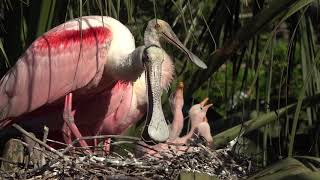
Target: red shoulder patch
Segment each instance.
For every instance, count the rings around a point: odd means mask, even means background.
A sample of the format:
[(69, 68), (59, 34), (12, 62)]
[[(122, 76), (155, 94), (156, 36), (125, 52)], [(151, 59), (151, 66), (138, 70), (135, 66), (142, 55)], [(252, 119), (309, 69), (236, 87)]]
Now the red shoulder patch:
[(110, 30), (106, 27), (93, 27), (95, 28), (90, 28), (83, 30), (72, 30), (58, 31), (50, 33), (45, 34), (40, 37), (36, 40), (34, 45), (36, 49), (51, 48), (67, 48), (71, 46), (69, 45), (73, 45), (82, 43), (82, 45), (99, 44), (104, 42), (112, 36), (112, 34)]

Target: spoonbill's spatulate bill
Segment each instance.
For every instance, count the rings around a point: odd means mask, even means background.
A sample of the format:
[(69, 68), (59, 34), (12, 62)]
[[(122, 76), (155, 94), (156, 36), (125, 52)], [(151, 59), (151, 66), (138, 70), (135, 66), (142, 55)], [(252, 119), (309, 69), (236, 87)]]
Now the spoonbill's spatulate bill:
[(149, 110), (147, 118), (149, 136), (156, 141), (165, 141), (170, 134), (162, 112), (161, 101), (162, 90), (168, 87), (173, 78), (174, 68), (171, 59), (161, 47), (160, 40), (163, 39), (175, 45), (185, 53), (191, 61), (202, 68), (206, 68), (205, 64), (196, 56), (189, 51), (177, 38), (167, 22), (160, 20), (151, 20), (146, 28), (143, 46), (136, 48), (134, 38), (128, 29), (121, 23), (113, 18), (102, 16), (87, 16), (71, 20), (52, 29), (34, 41), (17, 62), (2, 78), (0, 82), (0, 127), (2, 128), (13, 122), (20, 122), (24, 124), (32, 124), (34, 130), (42, 129), (40, 125), (48, 125), (51, 133), (61, 132), (63, 124), (63, 99), (68, 93), (73, 93), (73, 108), (76, 117), (74, 122), (82, 135), (113, 134), (120, 134), (137, 121)]

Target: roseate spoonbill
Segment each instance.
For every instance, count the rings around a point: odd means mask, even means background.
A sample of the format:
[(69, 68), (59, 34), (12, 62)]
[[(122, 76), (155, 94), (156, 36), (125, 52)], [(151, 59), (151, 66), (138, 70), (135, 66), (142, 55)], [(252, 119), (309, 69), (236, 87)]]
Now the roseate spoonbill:
[[(13, 67), (1, 78), (0, 85), (0, 129), (13, 122), (19, 121), (23, 124), (28, 124), (34, 127), (45, 124), (49, 126), (50, 132), (60, 130), (63, 122), (62, 118), (63, 100), (66, 95), (65, 121), (71, 129), (78, 127), (80, 131), (73, 129), (86, 135), (107, 134), (120, 134), (131, 125), (137, 121), (147, 112), (148, 132), (149, 136), (156, 141), (165, 141), (169, 135), (169, 131), (163, 115), (160, 99), (162, 90), (168, 87), (172, 79), (174, 69), (171, 59), (161, 48), (160, 40), (165, 39), (186, 53), (191, 61), (202, 68), (206, 68), (205, 64), (182, 44), (175, 35), (168, 23), (158, 19), (150, 20), (146, 29), (144, 40), (145, 46), (135, 48), (134, 38), (128, 29), (118, 21), (112, 18), (103, 16), (87, 16), (71, 20), (52, 29), (34, 41)], [(68, 118), (73, 117), (75, 112), (75, 122), (69, 122)], [(72, 99), (69, 93), (73, 93), (73, 104)], [(30, 118), (34, 123), (25, 120)]]
[(182, 112), (182, 107), (184, 103), (183, 98), (183, 84), (181, 81), (177, 87), (176, 92), (172, 95), (171, 100), (171, 110), (174, 117), (173, 121), (171, 125), (170, 134), (170, 138), (164, 143), (160, 143), (153, 146), (148, 145), (143, 143), (141, 145), (146, 147), (139, 147), (138, 145), (136, 153), (138, 156), (143, 155), (152, 155), (161, 159), (162, 155), (160, 154), (166, 154), (171, 157), (169, 151), (173, 151), (178, 155), (183, 153), (187, 151), (192, 151), (193, 149), (186, 146), (187, 142), (192, 139), (194, 135), (198, 135), (202, 136), (206, 140), (208, 145), (212, 146), (213, 141), (212, 136), (210, 131), (210, 127), (207, 121), (206, 115), (208, 108), (212, 106), (212, 104), (206, 105), (208, 98), (206, 98), (200, 103), (192, 106), (189, 111), (189, 116), (191, 123), (191, 129), (188, 134), (182, 137), (179, 137), (182, 129), (183, 125), (184, 118)]
[(184, 102), (183, 94), (184, 86), (183, 82), (179, 82), (175, 93), (170, 96), (170, 103), (171, 111), (173, 114), (173, 120), (171, 126), (170, 134), (169, 136), (169, 140), (173, 140), (177, 138), (180, 135), (183, 128), (184, 119), (182, 111), (183, 106)]
[[(211, 104), (207, 104), (207, 103), (209, 99), (207, 98), (206, 98), (200, 103), (192, 106), (189, 111), (189, 118), (191, 122), (191, 128), (189, 132), (189, 133), (182, 137), (178, 137), (172, 140), (170, 138), (167, 142), (173, 143), (177, 145), (176, 146), (175, 148), (178, 154), (180, 154), (186, 151), (192, 151), (192, 147), (190, 150), (189, 147), (184, 146), (194, 137), (194, 135), (202, 136), (206, 141), (208, 146), (212, 146), (213, 144), (213, 140), (210, 129), (210, 126), (206, 117), (207, 110), (213, 105)], [(183, 121), (183, 116), (182, 119)]]
[(200, 136), (201, 136), (206, 140), (207, 144), (209, 147), (213, 147), (213, 139), (210, 129), (211, 129), (209, 123), (206, 121), (205, 121), (201, 123), (197, 126), (197, 131), (199, 132)]
[(191, 123), (191, 127), (196, 128), (201, 122), (208, 121), (206, 115), (206, 114), (208, 110), (213, 104), (207, 104), (209, 100), (209, 98), (205, 98), (203, 101), (198, 104), (193, 105), (190, 109), (189, 112), (189, 118)]
[[(207, 103), (209, 99), (207, 98), (206, 97), (203, 101), (198, 104), (193, 105), (190, 109), (189, 112), (189, 117), (191, 124), (191, 128), (188, 134), (182, 137), (179, 137), (171, 141), (171, 140), (169, 141), (178, 144), (187, 144), (188, 140), (190, 140), (192, 137), (196, 132), (203, 136), (207, 141), (212, 141), (210, 140), (212, 139), (210, 131), (210, 127), (207, 121), (206, 115), (207, 111), (213, 104), (207, 104)], [(198, 127), (200, 124), (208, 124), (208, 126), (202, 125), (200, 129), (198, 129)], [(211, 139), (210, 138), (208, 137), (211, 137)]]
[(171, 145), (172, 149), (174, 149), (176, 153), (177, 156), (186, 152), (191, 152), (195, 150), (195, 147), (191, 146), (192, 147), (188, 146), (188, 144), (192, 143), (196, 137), (202, 137), (205, 139), (206, 143), (209, 147), (212, 147), (213, 145), (213, 141), (208, 122), (204, 121), (205, 122), (202, 122), (196, 127), (190, 130), (190, 132), (186, 135), (182, 137), (178, 138), (171, 142), (169, 143), (174, 143), (174, 145)]

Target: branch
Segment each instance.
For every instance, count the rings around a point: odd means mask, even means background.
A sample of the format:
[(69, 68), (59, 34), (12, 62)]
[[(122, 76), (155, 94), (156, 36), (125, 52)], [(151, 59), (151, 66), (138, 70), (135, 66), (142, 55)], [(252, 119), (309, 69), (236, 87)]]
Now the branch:
[[(271, 123), (275, 122), (280, 116), (284, 115), (287, 111), (291, 111), (295, 110), (297, 103), (293, 103), (289, 105), (272, 112), (266, 113), (258, 117), (251, 120), (247, 121), (244, 123), (233, 127), (218, 134), (213, 137), (213, 140), (215, 147), (222, 146), (220, 145), (226, 144), (237, 137), (240, 133), (241, 129), (242, 130), (244, 134), (245, 134), (259, 128)], [(316, 94), (316, 95), (304, 98), (303, 102), (303, 106), (306, 107), (313, 105), (320, 102), (320, 94)]]

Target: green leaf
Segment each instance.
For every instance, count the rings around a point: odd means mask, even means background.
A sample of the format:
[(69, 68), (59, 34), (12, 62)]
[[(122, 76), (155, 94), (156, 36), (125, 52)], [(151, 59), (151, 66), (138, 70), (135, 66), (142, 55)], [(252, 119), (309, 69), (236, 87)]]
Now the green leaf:
[(7, 68), (9, 68), (11, 66), (10, 63), (9, 59), (8, 58), (4, 49), (2, 39), (0, 39), (0, 50), (2, 54), (2, 55), (5, 59), (5, 63)]
[(56, 0), (45, 0), (47, 1), (42, 1), (41, 4), (40, 13), (39, 18), (37, 31), (36, 35), (37, 37), (41, 35), (45, 32), (50, 29), (52, 24), (53, 18), (54, 9), (55, 9)]
[(268, 179), (280, 180), (289, 179), (298, 174), (307, 173), (312, 173), (312, 171), (299, 161), (293, 158), (286, 158), (286, 159), (279, 161), (275, 164), (271, 166), (266, 168), (260, 172), (249, 178), (247, 179), (250, 180), (270, 180)]

